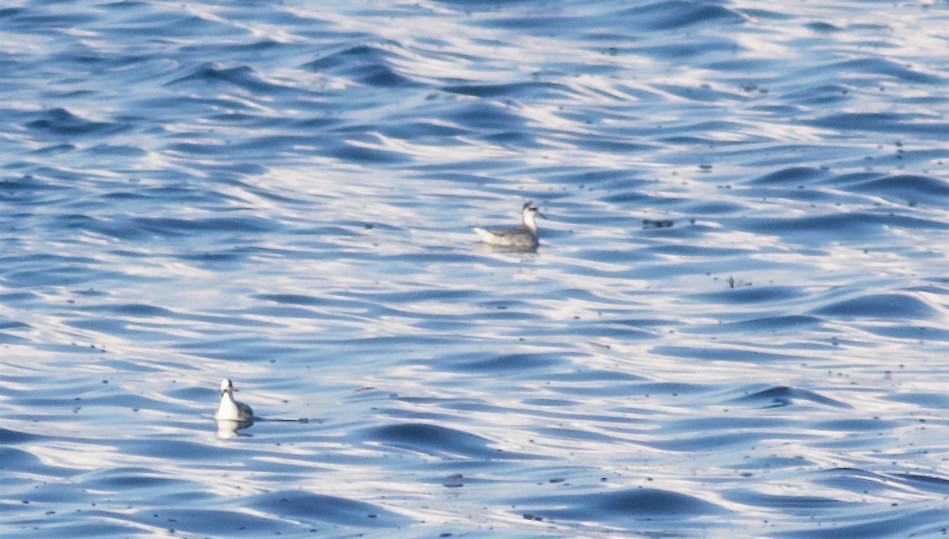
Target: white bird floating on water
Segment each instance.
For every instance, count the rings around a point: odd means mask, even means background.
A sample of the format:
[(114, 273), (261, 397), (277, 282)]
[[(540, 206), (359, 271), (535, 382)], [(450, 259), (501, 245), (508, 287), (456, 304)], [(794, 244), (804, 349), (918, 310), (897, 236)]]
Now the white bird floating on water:
[(233, 385), (230, 379), (224, 378), (221, 382), (220, 386), (221, 400), (217, 411), (214, 416), (218, 429), (218, 438), (231, 438), (248, 435), (236, 432), (253, 425), (255, 421), (307, 423), (311, 420), (304, 418), (295, 419), (265, 418), (256, 416), (250, 406), (244, 403), (235, 401), (233, 395)]
[(233, 385), (230, 379), (224, 378), (221, 382), (220, 386), (221, 398), (218, 409), (214, 417), (216, 421), (230, 421), (248, 425), (254, 421), (254, 413), (250, 406), (241, 402), (235, 401), (233, 395)]
[(485, 229), (474, 226), (473, 231), (477, 234), (482, 242), (491, 245), (516, 250), (534, 250), (538, 245), (538, 230), (535, 217), (546, 218), (538, 210), (536, 205), (531, 201), (527, 201), (522, 208), (522, 224), (516, 227), (493, 229)]

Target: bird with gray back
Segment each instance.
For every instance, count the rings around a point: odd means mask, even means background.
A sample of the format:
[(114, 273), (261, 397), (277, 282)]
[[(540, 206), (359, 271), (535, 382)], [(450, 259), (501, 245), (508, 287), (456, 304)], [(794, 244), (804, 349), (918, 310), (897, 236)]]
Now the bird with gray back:
[(488, 229), (473, 227), (473, 231), (477, 234), (482, 243), (512, 250), (527, 251), (535, 250), (538, 245), (538, 228), (536, 222), (536, 217), (546, 218), (532, 201), (528, 201), (523, 205), (521, 215), (522, 221), (521, 225), (513, 227)]
[(233, 396), (233, 385), (231, 380), (225, 378), (221, 382), (220, 386), (221, 400), (217, 411), (214, 417), (217, 422), (225, 421), (234, 422), (241, 424), (251, 424), (254, 420), (254, 413), (250, 406), (241, 402), (237, 402)]

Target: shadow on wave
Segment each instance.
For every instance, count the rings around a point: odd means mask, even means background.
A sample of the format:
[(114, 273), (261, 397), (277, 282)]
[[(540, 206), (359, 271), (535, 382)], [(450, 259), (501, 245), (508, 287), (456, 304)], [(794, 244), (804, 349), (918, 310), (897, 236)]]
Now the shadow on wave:
[(265, 512), (283, 519), (290, 518), (296, 521), (315, 521), (347, 526), (370, 527), (396, 527), (409, 524), (412, 520), (384, 509), (377, 505), (341, 497), (317, 494), (301, 490), (294, 491), (276, 491), (252, 497), (248, 501), (248, 505), (254, 509)]
[(652, 488), (639, 488), (614, 491), (583, 494), (543, 496), (530, 498), (524, 498), (512, 501), (522, 510), (527, 510), (530, 517), (543, 519), (610, 523), (616, 525), (628, 526), (635, 523), (645, 525), (652, 521), (675, 521), (679, 524), (684, 519), (713, 515), (725, 515), (729, 513), (725, 508), (696, 497), (672, 491)]
[[(310, 62), (303, 64), (302, 68), (315, 72), (341, 77), (370, 86), (384, 87), (415, 86), (419, 84), (397, 71), (392, 62), (394, 54), (379, 44), (358, 44), (322, 56)], [(385, 42), (385, 46), (393, 48), (399, 47), (395, 42)]]
[(90, 120), (81, 117), (63, 108), (52, 108), (39, 113), (37, 118), (27, 123), (26, 127), (32, 130), (44, 132), (51, 135), (74, 137), (86, 135), (92, 135), (101, 136), (119, 133), (126, 130), (128, 126), (116, 123)]
[(789, 406), (798, 401), (805, 401), (838, 408), (852, 408), (849, 404), (829, 398), (812, 391), (786, 386), (775, 386), (737, 398), (731, 399), (725, 402), (755, 405), (765, 408), (773, 408)]
[(460, 457), (483, 460), (532, 459), (536, 457), (527, 454), (510, 452), (490, 447), (487, 439), (460, 430), (424, 423), (403, 423), (364, 429), (353, 435), (363, 442), (374, 443), (433, 456), (450, 457)]

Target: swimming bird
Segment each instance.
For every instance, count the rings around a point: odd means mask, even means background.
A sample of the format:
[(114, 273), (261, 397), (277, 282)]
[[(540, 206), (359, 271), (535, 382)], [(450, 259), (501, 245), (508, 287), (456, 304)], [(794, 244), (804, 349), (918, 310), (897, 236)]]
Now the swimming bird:
[(473, 230), (479, 237), (481, 242), (492, 245), (520, 250), (534, 250), (538, 245), (538, 230), (535, 217), (546, 218), (532, 201), (527, 201), (522, 208), (522, 224), (516, 227), (493, 229), (485, 229), (474, 226)]
[(230, 379), (224, 378), (220, 383), (221, 400), (217, 411), (214, 417), (218, 421), (232, 421), (240, 423), (252, 423), (254, 419), (254, 415), (251, 407), (244, 403), (235, 401), (233, 397), (233, 385)]

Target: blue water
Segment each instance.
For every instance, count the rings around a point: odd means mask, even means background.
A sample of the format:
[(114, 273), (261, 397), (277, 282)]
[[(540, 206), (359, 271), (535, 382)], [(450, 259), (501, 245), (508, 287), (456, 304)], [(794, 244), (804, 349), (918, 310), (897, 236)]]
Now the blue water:
[[(420, 2), (98, 2), (11, 0), (0, 12), (0, 536), (535, 536), (838, 537), (945, 536), (949, 525), (949, 165), (947, 3), (895, 2), (424, 0)], [(476, 245), (470, 226), (516, 225), (521, 204), (532, 198), (546, 215), (536, 253), (492, 251)], [(309, 422), (259, 421), (227, 438), (212, 421), (223, 376), (261, 417)]]

